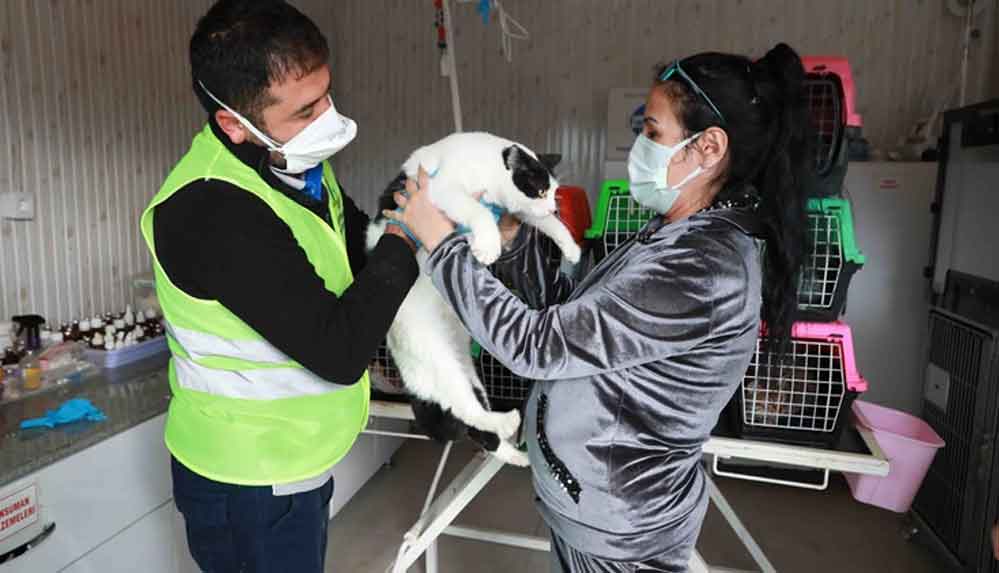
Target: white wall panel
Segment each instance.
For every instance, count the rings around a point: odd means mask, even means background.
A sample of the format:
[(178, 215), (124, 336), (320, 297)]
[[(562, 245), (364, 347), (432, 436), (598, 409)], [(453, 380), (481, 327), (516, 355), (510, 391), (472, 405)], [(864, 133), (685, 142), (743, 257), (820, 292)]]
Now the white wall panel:
[[(186, 150), (204, 116), (189, 87), (188, 43), (197, 20), (212, 2), (208, 0), (2, 0), (0, 10), (0, 190), (29, 191), (36, 195), (36, 218), (31, 221), (0, 220), (0, 321), (16, 313), (37, 312), (56, 322), (121, 307), (128, 300), (128, 277), (149, 270), (150, 260), (138, 229), (139, 215), (172, 166)], [(332, 1), (314, 0), (297, 3), (328, 31), (331, 27)]]
[(125, 303), (127, 277), (147, 269), (149, 260), (138, 231), (138, 216), (174, 161), (179, 157), (200, 117), (187, 86), (186, 45), (196, 18), (208, 3), (108, 0), (42, 2), (11, 0), (0, 3), (0, 66), (5, 81), (0, 85), (0, 102), (4, 110), (0, 124), (0, 189), (34, 192), (37, 216), (31, 221), (0, 220), (0, 317), (20, 312), (38, 312), (56, 321), (113, 308)]
[[(120, 306), (127, 299), (126, 279), (150, 266), (136, 223), (143, 207), (183, 151), (203, 117), (190, 91), (186, 46), (197, 19), (211, 0), (3, 0), (0, 11), (0, 189), (35, 192), (38, 216), (27, 222), (0, 220), (0, 319), (19, 312), (40, 312), (55, 322)], [(466, 129), (489, 130), (521, 141), (535, 149), (564, 153), (570, 182), (596, 189), (604, 151), (607, 93), (611, 87), (648, 84), (655, 62), (709, 49), (759, 54), (781, 39), (805, 53), (846, 54), (854, 65), (867, 138), (886, 148), (952, 89), (959, 69), (961, 20), (948, 12), (944, 0), (504, 0), (505, 7), (530, 30), (531, 40), (514, 44), (515, 62), (507, 65), (500, 52), (498, 26), (483, 26), (472, 4), (454, 5), (454, 22)], [(440, 77), (431, 0), (304, 0), (295, 2), (326, 31), (333, 50), (334, 85), (338, 108), (359, 122), (359, 138), (336, 158), (337, 172), (350, 194), (371, 213), (378, 194), (410, 150), (451, 131), (450, 95), (446, 79)], [(995, 84), (996, 11), (978, 21), (982, 34), (973, 54), (969, 101), (983, 98)]]
[[(484, 27), (473, 4), (455, 3), (453, 9), (465, 130), (487, 129), (521, 141), (539, 151), (561, 152), (571, 169), (570, 181), (590, 188), (592, 197), (599, 180), (604, 149), (607, 95), (610, 88), (649, 85), (655, 63), (708, 49), (759, 55), (779, 41), (786, 41), (803, 54), (841, 54), (850, 58), (858, 88), (858, 109), (864, 115), (864, 133), (875, 146), (890, 150), (917, 119), (929, 113), (947, 94), (956, 93), (963, 22), (948, 11), (945, 0), (844, 0), (840, 1), (762, 0), (505, 0), (502, 5), (530, 30), (531, 40), (514, 43), (515, 61), (511, 66), (501, 58), (496, 21)], [(369, 0), (334, 4), (334, 69), (341, 111), (359, 119), (360, 139), (337, 158), (338, 173), (354, 197), (367, 209), (373, 209), (377, 195), (411, 148), (441, 136), (452, 129), (447, 80), (439, 76), (432, 4), (428, 1)], [(981, 34), (972, 53), (968, 101), (980, 100), (989, 94), (996, 40), (994, 11), (977, 22)]]

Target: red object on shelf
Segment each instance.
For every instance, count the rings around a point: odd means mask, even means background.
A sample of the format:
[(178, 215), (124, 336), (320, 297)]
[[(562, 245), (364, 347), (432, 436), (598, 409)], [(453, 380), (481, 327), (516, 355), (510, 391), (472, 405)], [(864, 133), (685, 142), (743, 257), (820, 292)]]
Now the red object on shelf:
[(590, 227), (592, 222), (590, 208), (586, 192), (583, 188), (572, 186), (559, 186), (556, 191), (556, 200), (558, 208), (559, 217), (569, 230), (574, 239), (579, 245), (583, 244), (585, 231)]

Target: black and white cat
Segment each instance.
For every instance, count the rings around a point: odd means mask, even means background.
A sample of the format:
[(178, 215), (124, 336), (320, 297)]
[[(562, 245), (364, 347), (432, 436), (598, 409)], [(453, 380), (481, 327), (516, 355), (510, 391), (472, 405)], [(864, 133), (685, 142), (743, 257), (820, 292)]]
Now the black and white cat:
[[(428, 189), (431, 201), (456, 223), (469, 229), (472, 254), (483, 264), (492, 264), (501, 253), (500, 233), (490, 204), (495, 205), (552, 238), (567, 260), (574, 263), (580, 259), (580, 250), (568, 230), (556, 216), (555, 192), (558, 185), (549, 165), (526, 147), (490, 134), (478, 132), (454, 134), (415, 151), (402, 166), (402, 172), (386, 189), (380, 201), (379, 210), (396, 208), (392, 194), (403, 189), (407, 178), (416, 179), (419, 166), (432, 175)], [(470, 351), (470, 337), (450, 307), (439, 295), (427, 275), (423, 271), (402, 304), (388, 333), (387, 343), (407, 390), (417, 399), (413, 402), (418, 421), (432, 437), (443, 440), (453, 439), (464, 433), (503, 460), (516, 465), (528, 465), (527, 457), (510, 442), (520, 428), (519, 411), (492, 412), (484, 387), (478, 377)], [(367, 244), (369, 251), (383, 234), (387, 220), (380, 215), (368, 227)], [(422, 271), (425, 267), (428, 253), (422, 249), (416, 254)], [(482, 191), (481, 201), (474, 197)]]

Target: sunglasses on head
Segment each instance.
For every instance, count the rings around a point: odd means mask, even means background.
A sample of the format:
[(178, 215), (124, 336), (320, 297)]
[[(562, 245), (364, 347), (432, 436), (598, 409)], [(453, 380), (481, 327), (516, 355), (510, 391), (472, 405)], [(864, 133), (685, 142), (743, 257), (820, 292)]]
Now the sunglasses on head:
[(674, 62), (665, 68), (659, 76), (659, 80), (665, 82), (675, 75), (683, 79), (710, 107), (723, 123), (725, 122), (723, 115), (710, 98), (682, 68), (679, 60), (674, 60)]

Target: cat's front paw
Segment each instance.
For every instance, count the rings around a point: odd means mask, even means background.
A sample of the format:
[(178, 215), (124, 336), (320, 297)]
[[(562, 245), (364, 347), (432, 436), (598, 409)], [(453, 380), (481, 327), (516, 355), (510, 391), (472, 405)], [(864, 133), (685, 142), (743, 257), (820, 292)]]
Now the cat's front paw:
[(501, 238), (498, 232), (492, 233), (480, 233), (474, 234), (470, 244), (473, 256), (479, 261), (485, 265), (489, 265), (496, 261), (502, 252)]
[(579, 262), (581, 258), (581, 249), (574, 241), (562, 246), (561, 250), (564, 258), (571, 263), (575, 264)]
[(530, 465), (529, 457), (526, 452), (521, 451), (507, 441), (501, 441), (496, 451), (492, 452), (495, 456), (506, 463), (521, 467), (526, 467)]

